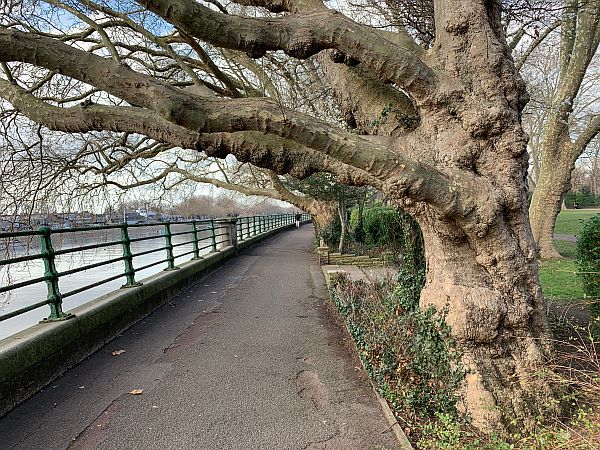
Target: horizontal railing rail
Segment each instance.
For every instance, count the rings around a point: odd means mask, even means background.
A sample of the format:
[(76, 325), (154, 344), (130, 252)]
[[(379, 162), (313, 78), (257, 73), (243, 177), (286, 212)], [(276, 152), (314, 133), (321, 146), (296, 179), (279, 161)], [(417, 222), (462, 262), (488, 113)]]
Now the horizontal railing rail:
[[(63, 311), (63, 300), (115, 280), (123, 278), (125, 282), (121, 288), (133, 288), (141, 285), (135, 277), (142, 271), (164, 263), (164, 270), (177, 270), (176, 261), (187, 256), (191, 259), (200, 259), (204, 255), (252, 238), (265, 232), (293, 224), (296, 218), (296, 214), (279, 214), (215, 219), (133, 224), (118, 224), (60, 229), (42, 227), (37, 230), (0, 233), (0, 244), (4, 243), (7, 250), (10, 246), (9, 239), (30, 239), (30, 245), (35, 247), (39, 238), (40, 252), (10, 258), (0, 259), (0, 269), (10, 270), (11, 265), (36, 261), (43, 261), (44, 275), (5, 285), (0, 287), (0, 294), (9, 292), (38, 283), (46, 283), (47, 293), (45, 300), (32, 298), (32, 303), (0, 315), (0, 322), (42, 307), (50, 306), (50, 313), (44, 321), (55, 321), (69, 319), (72, 315)], [(57, 270), (57, 257), (66, 256), (90, 250), (119, 246), (123, 255), (61, 271)], [(61, 279), (87, 271), (121, 262), (124, 268), (121, 272), (64, 292), (60, 288)], [(68, 242), (67, 238), (81, 236), (82, 233), (118, 230), (121, 238), (108, 237), (106, 242), (81, 245), (74, 243), (69, 247), (55, 250), (54, 246), (59, 236)], [(132, 245), (163, 238), (164, 245), (147, 250), (132, 251)], [(159, 230), (154, 234), (137, 237), (130, 237), (130, 230), (142, 229)], [(141, 256), (148, 256), (159, 253), (163, 255), (161, 259), (140, 265)], [(311, 220), (308, 214), (302, 214), (301, 221)], [(173, 237), (184, 238), (182, 242), (174, 242)], [(174, 250), (182, 248), (184, 251), (175, 255)], [(186, 245), (191, 245), (192, 250), (185, 251)]]

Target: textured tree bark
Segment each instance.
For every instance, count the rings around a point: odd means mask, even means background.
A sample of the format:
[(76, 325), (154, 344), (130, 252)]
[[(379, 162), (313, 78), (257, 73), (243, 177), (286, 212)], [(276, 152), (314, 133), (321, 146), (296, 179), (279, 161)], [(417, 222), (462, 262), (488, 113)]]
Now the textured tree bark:
[(563, 203), (564, 197), (570, 188), (571, 175), (575, 162), (572, 158), (567, 161), (568, 150), (558, 149), (558, 155), (546, 155), (548, 165), (553, 158), (552, 170), (547, 169), (541, 171), (532, 198), (530, 208), (530, 218), (532, 230), (538, 253), (540, 259), (558, 259), (562, 258), (554, 243), (554, 231), (556, 220)]
[(469, 414), (475, 426), (486, 431), (530, 429), (534, 426), (536, 415), (544, 415), (540, 405), (552, 403), (553, 394), (546, 381), (537, 374), (534, 368), (540, 368), (551, 353), (550, 332), (543, 312), (541, 292), (537, 280), (537, 269), (533, 245), (514, 236), (528, 237), (529, 232), (527, 222), (515, 216), (510, 228), (501, 222), (492, 226), (486, 236), (474, 240), (466, 236), (451, 223), (446, 223), (421, 216), (419, 220), (425, 240), (427, 265), (426, 283), (421, 295), (421, 306), (435, 305), (438, 311), (447, 311), (446, 321), (452, 328), (452, 334), (464, 353), (463, 362), (468, 369), (460, 407)]
[(322, 201), (318, 202), (314, 202), (309, 211), (311, 215), (315, 229), (315, 234), (319, 242), (319, 246), (323, 247), (328, 245), (324, 237), (327, 230), (330, 230), (335, 224), (337, 213), (337, 206), (335, 202), (331, 201)]
[(489, 431), (519, 428), (531, 429), (544, 404), (552, 404), (553, 394), (546, 381), (538, 376), (552, 349), (549, 329), (544, 314), (537, 270), (536, 254), (528, 219), (526, 177), (527, 172), (526, 137), (520, 125), (520, 112), (528, 99), (523, 83), (517, 75), (502, 37), (499, 3), (462, 2), (460, 11), (452, 1), (438, 1), (436, 5), (436, 39), (432, 51), (440, 68), (462, 81), (464, 87), (449, 94), (443, 90), (421, 106), (421, 123), (416, 132), (420, 135), (421, 148), (453, 179), (458, 178), (462, 213), (457, 215), (397, 196), (406, 189), (404, 184), (387, 183), (385, 193), (414, 215), (421, 226), (425, 238), (427, 266), (426, 283), (421, 295), (421, 306), (432, 304), (448, 311), (447, 320), (457, 341), (464, 351), (463, 361), (469, 370), (463, 392), (463, 406), (477, 427)]
[(348, 232), (347, 213), (346, 205), (344, 200), (339, 200), (337, 208), (341, 226), (340, 238), (338, 247), (338, 251), (341, 255), (345, 252), (346, 242)]

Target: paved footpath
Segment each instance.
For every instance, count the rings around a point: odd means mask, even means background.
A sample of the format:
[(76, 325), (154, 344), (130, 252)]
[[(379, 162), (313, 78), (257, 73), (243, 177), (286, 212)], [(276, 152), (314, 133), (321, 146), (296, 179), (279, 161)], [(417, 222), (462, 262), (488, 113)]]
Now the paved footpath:
[[(322, 274), (312, 254), (313, 228), (306, 226), (281, 233), (247, 250), (110, 343), (0, 420), (0, 448), (5, 449), (244, 449), (391, 449), (398, 448), (366, 378), (327, 302)], [(129, 394), (134, 389), (144, 390), (140, 395)]]

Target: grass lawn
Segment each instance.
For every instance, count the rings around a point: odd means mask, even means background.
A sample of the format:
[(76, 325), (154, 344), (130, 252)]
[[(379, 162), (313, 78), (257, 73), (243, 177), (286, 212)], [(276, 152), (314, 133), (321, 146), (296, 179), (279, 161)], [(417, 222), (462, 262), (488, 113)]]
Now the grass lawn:
[(600, 209), (580, 209), (576, 210), (563, 210), (559, 213), (556, 221), (555, 232), (559, 234), (577, 235), (580, 233), (582, 222), (583, 221), (588, 219), (596, 214), (600, 213)]
[[(556, 249), (567, 259), (562, 260), (540, 261), (540, 280), (543, 294), (545, 298), (576, 299), (580, 299), (584, 298), (584, 293), (581, 282), (576, 273), (578, 270), (576, 263), (576, 244), (570, 242), (555, 240)], [(600, 213), (599, 209), (589, 209), (587, 210), (564, 210), (560, 212), (557, 218), (555, 230), (557, 234), (577, 235), (580, 234), (582, 222), (590, 218), (596, 214)]]
[(577, 244), (575, 243), (565, 241), (555, 240), (554, 242), (557, 249), (562, 256), (569, 259), (576, 259), (577, 253)]
[(584, 292), (579, 278), (575, 273), (578, 269), (575, 261), (571, 259), (563, 260), (549, 260), (540, 262), (540, 280), (543, 294), (545, 298), (579, 299), (584, 297)]

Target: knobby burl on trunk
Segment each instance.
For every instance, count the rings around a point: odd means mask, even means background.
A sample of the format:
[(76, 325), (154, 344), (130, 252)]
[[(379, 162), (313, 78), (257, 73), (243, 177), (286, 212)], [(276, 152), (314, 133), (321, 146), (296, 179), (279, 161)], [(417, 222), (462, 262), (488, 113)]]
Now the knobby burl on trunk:
[(421, 305), (433, 304), (448, 311), (447, 320), (464, 351), (464, 361), (470, 370), (465, 382), (463, 407), (479, 428), (502, 430), (515, 418), (519, 428), (531, 425), (552, 394), (544, 381), (536, 377), (551, 352), (550, 337), (544, 315), (532, 237), (528, 219), (526, 187), (526, 137), (520, 125), (520, 114), (527, 101), (524, 85), (515, 70), (500, 21), (500, 2), (485, 0), (435, 0), (436, 37), (430, 49), (421, 49), (405, 31), (388, 32), (361, 25), (315, 0), (237, 0), (241, 4), (268, 8), (281, 16), (250, 18), (216, 12), (192, 0), (137, 2), (192, 37), (220, 48), (240, 50), (255, 58), (278, 49), (297, 59), (315, 56), (335, 92), (345, 117), (356, 132), (349, 132), (328, 122), (290, 109), (266, 98), (201, 97), (118, 63), (48, 37), (0, 27), (0, 62), (23, 61), (78, 80), (126, 101), (133, 107), (90, 105), (59, 108), (41, 101), (12, 81), (0, 79), (0, 95), (33, 120), (57, 131), (72, 132), (99, 130), (135, 132), (221, 158), (232, 152), (239, 160), (301, 178), (322, 170), (334, 174), (344, 183), (375, 186), (419, 221), (426, 242), (427, 274)]

